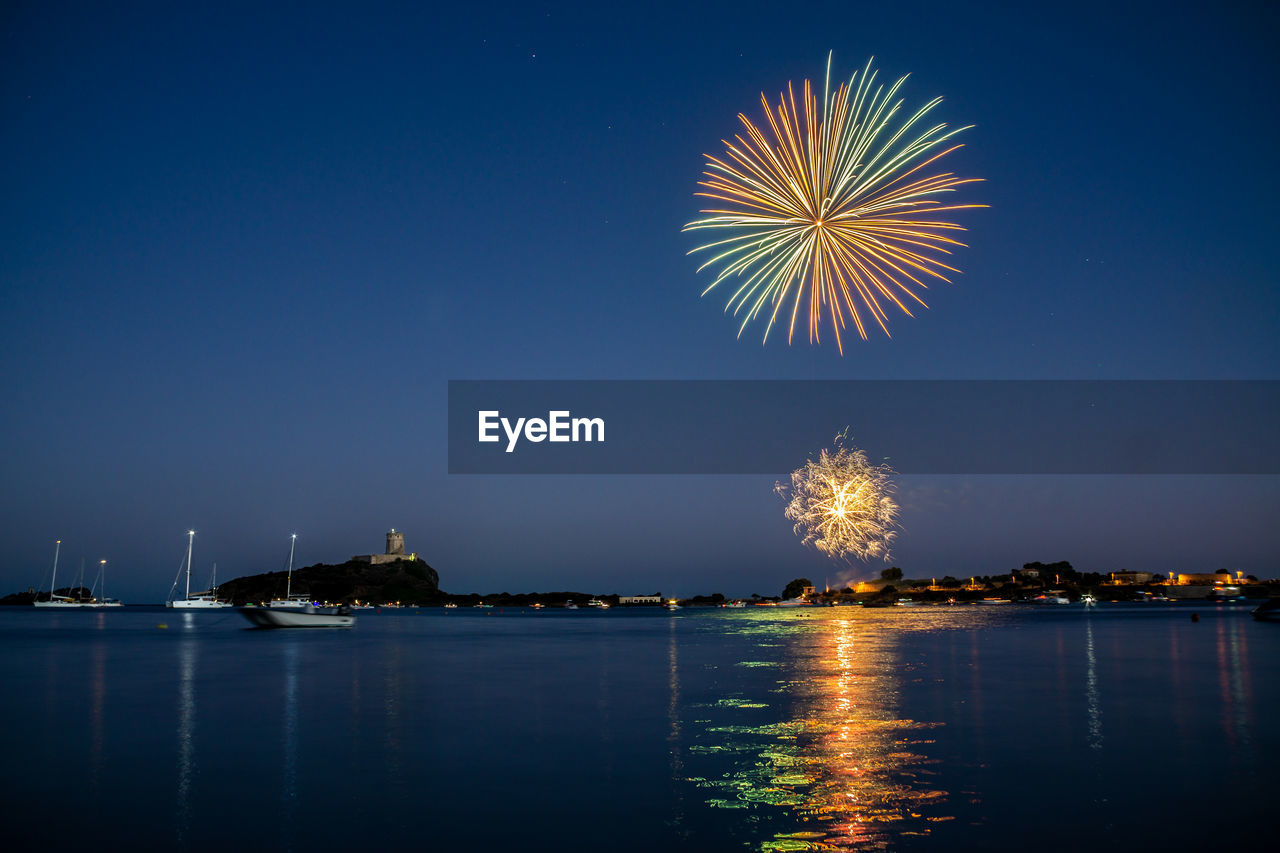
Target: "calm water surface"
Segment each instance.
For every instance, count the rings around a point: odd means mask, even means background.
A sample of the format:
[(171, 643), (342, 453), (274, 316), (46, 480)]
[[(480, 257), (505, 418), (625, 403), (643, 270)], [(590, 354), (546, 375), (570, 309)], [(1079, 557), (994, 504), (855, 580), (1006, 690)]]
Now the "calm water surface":
[(412, 610), (362, 614), (354, 631), (255, 631), (236, 613), (177, 614), (159, 609), (64, 613), (0, 607), (0, 631), (6, 847), (49, 850), (115, 846), (223, 851), (230, 845), (300, 849), (432, 847), (441, 850), (1022, 850), (1267, 849), (1280, 755), (1280, 625), (1253, 623), (1244, 607), (1191, 608), (1147, 607), (996, 607), (699, 611)]

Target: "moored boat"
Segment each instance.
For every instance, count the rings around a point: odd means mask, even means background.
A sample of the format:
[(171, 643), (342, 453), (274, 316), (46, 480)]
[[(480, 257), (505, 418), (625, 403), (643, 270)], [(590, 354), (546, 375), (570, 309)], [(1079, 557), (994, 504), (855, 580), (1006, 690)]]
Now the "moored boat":
[(296, 541), (296, 532), (291, 537), (291, 543), (288, 561), (286, 591), (286, 596), (282, 599), (277, 598), (270, 600), (268, 607), (279, 609), (302, 609), (313, 603), (308, 596), (304, 594), (292, 594), (291, 589), (291, 578), (292, 566)]
[(189, 543), (186, 558), (186, 582), (184, 598), (179, 599), (175, 598), (177, 582), (176, 578), (170, 592), (170, 597), (165, 603), (166, 607), (178, 609), (215, 609), (231, 607), (231, 602), (218, 600), (216, 594), (216, 562), (210, 582), (210, 589), (193, 593), (190, 591), (193, 545), (195, 530), (189, 530)]
[(33, 606), (40, 607), (69, 608), (79, 608), (81, 605), (75, 600), (65, 596), (52, 594), (49, 600), (33, 602)]
[(68, 596), (61, 596), (56, 593), (56, 573), (60, 551), (61, 540), (56, 540), (55, 557), (53, 565), (50, 588), (50, 598), (44, 601), (36, 600), (32, 604), (37, 607), (68, 608), (78, 607), (79, 603)]
[[(124, 606), (118, 599), (106, 597), (105, 592), (105, 569), (107, 562), (105, 558), (99, 561), (99, 571), (90, 594), (91, 598), (89, 602), (83, 603), (81, 606), (93, 609)], [(101, 597), (97, 597), (95, 593), (99, 588), (99, 582), (101, 586)]]
[(1253, 618), (1258, 621), (1269, 622), (1280, 622), (1280, 598), (1270, 598), (1252, 611)]
[(245, 607), (240, 609), (240, 613), (256, 626), (264, 628), (354, 627), (355, 617), (347, 606), (335, 608), (317, 608), (308, 603), (303, 609), (279, 608)]
[(1244, 601), (1245, 597), (1241, 592), (1238, 586), (1224, 585), (1225, 586), (1215, 587), (1207, 596), (1207, 600), (1218, 603)]
[(179, 609), (213, 609), (228, 608), (232, 606), (231, 602), (217, 599), (216, 594), (210, 590), (187, 594), (186, 598), (166, 602), (167, 607)]

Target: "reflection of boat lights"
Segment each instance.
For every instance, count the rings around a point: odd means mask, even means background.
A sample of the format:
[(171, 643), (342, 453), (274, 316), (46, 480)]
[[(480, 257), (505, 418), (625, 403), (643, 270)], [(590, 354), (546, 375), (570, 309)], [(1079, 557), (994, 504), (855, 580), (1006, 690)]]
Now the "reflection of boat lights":
[[(92, 656), (93, 663), (91, 697), (91, 771), (90, 776), (91, 788), (96, 792), (99, 784), (104, 761), (104, 725), (103, 714), (105, 698), (105, 661), (106, 653), (103, 641), (99, 638), (94, 644)], [(104, 614), (97, 613), (97, 630), (104, 629)]]
[[(191, 814), (190, 792), (195, 764), (194, 755), (194, 731), (196, 707), (195, 692), (195, 680), (198, 652), (195, 638), (184, 638), (179, 651), (180, 676), (179, 681), (178, 729), (177, 830), (180, 846), (185, 846), (187, 832), (190, 828)], [(193, 615), (185, 612), (186, 619), (191, 620)], [(186, 625), (187, 630), (193, 630), (193, 625)]]
[(1102, 749), (1102, 735), (1100, 701), (1097, 681), (1096, 660), (1091, 618), (1086, 623), (1086, 689), (1089, 743), (1090, 749)]
[(286, 849), (292, 849), (297, 796), (298, 756), (298, 688), (299, 648), (296, 640), (284, 648), (284, 714), (282, 735), (283, 767), (283, 782), (281, 796), (280, 824)]

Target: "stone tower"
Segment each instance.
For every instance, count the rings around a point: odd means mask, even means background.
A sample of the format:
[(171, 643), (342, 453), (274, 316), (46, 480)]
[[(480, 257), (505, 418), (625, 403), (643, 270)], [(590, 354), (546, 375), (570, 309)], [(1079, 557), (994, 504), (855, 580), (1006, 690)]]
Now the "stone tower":
[(386, 554), (401, 556), (404, 554), (404, 533), (396, 531), (393, 527), (387, 534), (386, 539)]

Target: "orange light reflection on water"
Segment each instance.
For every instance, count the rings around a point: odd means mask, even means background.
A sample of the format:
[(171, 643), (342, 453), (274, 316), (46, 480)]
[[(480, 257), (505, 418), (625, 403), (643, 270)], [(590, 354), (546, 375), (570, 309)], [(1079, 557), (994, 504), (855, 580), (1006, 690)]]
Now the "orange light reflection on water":
[[(748, 809), (764, 820), (777, 820), (775, 835), (760, 846), (762, 851), (886, 849), (904, 835), (928, 835), (935, 824), (953, 819), (945, 810), (948, 794), (937, 786), (927, 750), (932, 729), (943, 724), (902, 718), (899, 708), (899, 690), (917, 664), (901, 657), (902, 620), (887, 621), (897, 614), (834, 610), (752, 618), (743, 632), (784, 640), (778, 704), (783, 705), (782, 720), (761, 725), (709, 726), (709, 743), (690, 751), (735, 755), (732, 769), (717, 778), (693, 778), (703, 787), (717, 792), (707, 802), (718, 808)], [(972, 614), (952, 614), (940, 609), (912, 620), (911, 630), (955, 629), (957, 620), (972, 622)], [(715, 705), (749, 709), (761, 706), (741, 699), (723, 699)], [(766, 661), (739, 664), (762, 667)]]

